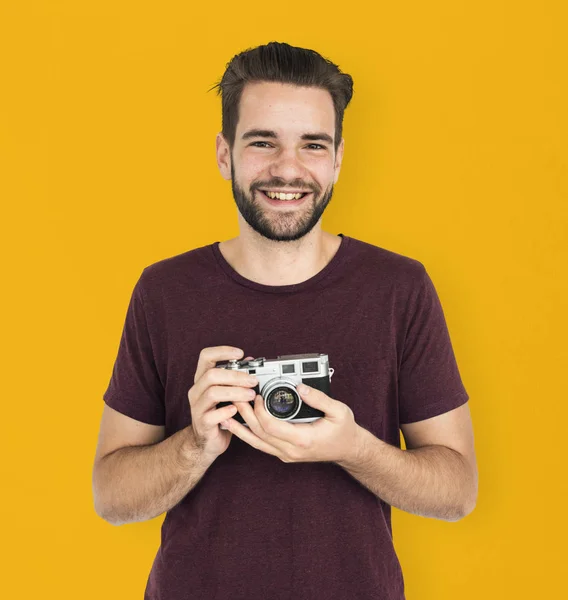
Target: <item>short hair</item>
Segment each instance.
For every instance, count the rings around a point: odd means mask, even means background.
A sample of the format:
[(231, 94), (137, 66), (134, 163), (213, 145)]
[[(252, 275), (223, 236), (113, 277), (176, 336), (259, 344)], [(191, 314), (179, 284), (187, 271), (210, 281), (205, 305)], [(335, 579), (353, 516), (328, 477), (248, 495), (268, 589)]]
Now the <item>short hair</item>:
[(271, 42), (267, 44), (248, 49), (234, 56), (227, 65), (222, 78), (209, 91), (216, 88), (222, 99), (222, 132), (232, 151), (234, 145), (237, 125), (239, 117), (239, 105), (243, 89), (246, 83), (261, 82), (276, 82), (323, 88), (329, 92), (333, 101), (335, 112), (335, 129), (334, 146), (337, 151), (342, 135), (343, 120), (344, 112), (353, 95), (353, 80), (351, 76), (341, 71), (338, 66), (314, 50), (291, 46), (287, 43)]

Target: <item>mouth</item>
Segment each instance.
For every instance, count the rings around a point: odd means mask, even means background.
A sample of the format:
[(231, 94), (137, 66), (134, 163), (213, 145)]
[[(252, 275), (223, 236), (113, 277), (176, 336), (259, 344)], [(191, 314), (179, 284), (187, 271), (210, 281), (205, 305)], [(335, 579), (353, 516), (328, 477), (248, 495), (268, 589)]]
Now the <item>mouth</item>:
[(258, 190), (259, 194), (265, 201), (274, 206), (297, 206), (303, 203), (307, 197), (311, 196), (312, 192), (282, 193), (278, 193), (265, 190)]

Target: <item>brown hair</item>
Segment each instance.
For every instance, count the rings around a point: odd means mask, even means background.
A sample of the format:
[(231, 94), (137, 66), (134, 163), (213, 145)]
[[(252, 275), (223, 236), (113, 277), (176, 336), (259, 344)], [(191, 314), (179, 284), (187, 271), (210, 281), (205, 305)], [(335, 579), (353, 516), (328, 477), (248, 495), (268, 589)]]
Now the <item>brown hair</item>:
[(335, 110), (335, 135), (334, 144), (336, 152), (342, 137), (342, 128), (344, 111), (353, 96), (353, 81), (351, 76), (340, 71), (339, 67), (313, 50), (291, 46), (285, 43), (272, 42), (246, 50), (234, 56), (227, 65), (221, 80), (210, 89), (218, 88), (217, 93), (221, 95), (222, 103), (222, 132), (232, 151), (234, 145), (239, 113), (239, 103), (245, 83), (268, 81), (294, 84), (300, 86), (312, 86), (326, 89), (331, 95)]

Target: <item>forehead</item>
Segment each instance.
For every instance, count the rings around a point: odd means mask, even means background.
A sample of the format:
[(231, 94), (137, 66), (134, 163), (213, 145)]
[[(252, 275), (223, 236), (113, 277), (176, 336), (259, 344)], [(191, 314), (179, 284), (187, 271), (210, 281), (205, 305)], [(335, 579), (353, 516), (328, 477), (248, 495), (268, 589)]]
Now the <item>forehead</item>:
[(275, 82), (246, 83), (242, 93), (239, 108), (239, 120), (237, 126), (237, 140), (247, 129), (269, 129), (278, 131), (282, 135), (289, 134), (300, 135), (305, 132), (314, 130), (326, 132), (333, 137), (335, 126), (335, 113), (332, 97), (328, 91), (322, 88), (299, 86)]

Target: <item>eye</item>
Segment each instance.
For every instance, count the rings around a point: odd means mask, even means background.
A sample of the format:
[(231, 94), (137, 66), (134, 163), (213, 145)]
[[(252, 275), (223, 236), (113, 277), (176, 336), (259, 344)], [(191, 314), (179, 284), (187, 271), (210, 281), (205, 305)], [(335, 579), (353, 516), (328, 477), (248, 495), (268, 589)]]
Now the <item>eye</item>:
[[(268, 148), (273, 147), (269, 143), (262, 141), (257, 141), (252, 143), (248, 145), (251, 146), (259, 148)], [(310, 144), (309, 143), (307, 147), (308, 149), (319, 150), (326, 150), (326, 147), (322, 145), (314, 143)], [(260, 144), (260, 146), (257, 145)]]

